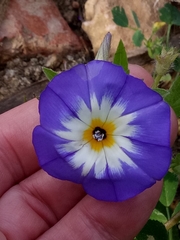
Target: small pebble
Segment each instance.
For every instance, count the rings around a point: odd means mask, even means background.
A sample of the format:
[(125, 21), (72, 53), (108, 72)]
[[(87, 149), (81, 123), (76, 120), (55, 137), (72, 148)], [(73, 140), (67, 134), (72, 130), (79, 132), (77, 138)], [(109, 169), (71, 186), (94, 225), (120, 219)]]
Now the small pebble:
[(72, 57), (74, 56), (68, 55), (67, 54), (66, 59), (69, 61), (73, 61), (74, 58)]

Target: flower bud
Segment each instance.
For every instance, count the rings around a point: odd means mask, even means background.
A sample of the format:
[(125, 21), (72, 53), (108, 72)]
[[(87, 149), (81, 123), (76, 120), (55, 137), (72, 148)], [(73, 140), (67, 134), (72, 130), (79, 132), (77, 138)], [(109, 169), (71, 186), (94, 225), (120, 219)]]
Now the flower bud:
[(161, 76), (165, 75), (169, 70), (171, 68), (172, 64), (177, 57), (178, 57), (179, 53), (177, 53), (177, 49), (176, 49), (172, 47), (168, 50), (167, 51), (165, 47), (163, 47), (160, 55), (156, 56), (155, 60), (156, 62), (156, 64), (155, 68), (156, 74), (157, 74)]
[(165, 25), (167, 24), (164, 22), (156, 22), (153, 24), (152, 31), (154, 33), (155, 33), (159, 30)]
[(108, 60), (109, 56), (109, 54), (111, 43), (111, 37), (112, 37), (111, 33), (108, 32), (105, 36), (97, 53), (95, 59), (98, 60)]

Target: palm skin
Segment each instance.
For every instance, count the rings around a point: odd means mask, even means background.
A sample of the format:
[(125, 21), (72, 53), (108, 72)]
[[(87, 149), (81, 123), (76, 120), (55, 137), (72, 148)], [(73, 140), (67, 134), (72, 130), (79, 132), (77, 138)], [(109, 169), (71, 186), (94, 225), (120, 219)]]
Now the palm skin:
[[(39, 123), (38, 106), (38, 101), (34, 99), (12, 110), (5, 113), (0, 116), (0, 205), (0, 240), (29, 240), (33, 239), (44, 240), (55, 240), (59, 239), (68, 240), (93, 240), (116, 240), (132, 240), (144, 225), (148, 219), (159, 198), (162, 187), (162, 181), (133, 198), (123, 202), (116, 203), (99, 201), (87, 195), (84, 191), (81, 185), (75, 184), (67, 181), (63, 181), (53, 178), (39, 168), (37, 158), (34, 151), (32, 143), (32, 134), (33, 128)], [(139, 78), (143, 78), (147, 85), (151, 86), (153, 81), (150, 75), (140, 67), (130, 65), (131, 74)], [(172, 110), (171, 115), (172, 126), (171, 127), (171, 139), (173, 143), (175, 139), (177, 130), (177, 120)]]

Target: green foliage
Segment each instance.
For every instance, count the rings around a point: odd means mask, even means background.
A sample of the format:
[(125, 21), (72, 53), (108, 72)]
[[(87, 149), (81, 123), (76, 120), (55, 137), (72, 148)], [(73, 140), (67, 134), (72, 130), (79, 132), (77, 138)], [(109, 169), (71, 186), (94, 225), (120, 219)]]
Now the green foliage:
[(180, 57), (177, 57), (174, 62), (174, 64), (173, 68), (176, 72), (180, 72)]
[[(155, 67), (153, 76), (155, 80), (153, 87), (175, 111), (176, 115), (180, 117), (180, 63), (179, 50), (170, 46), (169, 41), (171, 29), (172, 25), (180, 26), (180, 12), (176, 7), (169, 3), (166, 3), (159, 11), (159, 15), (161, 22), (159, 21), (153, 24), (151, 36), (147, 40), (145, 37), (140, 24), (138, 17), (134, 11), (132, 11), (134, 22), (134, 26), (129, 26), (128, 19), (123, 8), (116, 7), (112, 11), (114, 22), (120, 26), (128, 28), (134, 31), (132, 39), (134, 45), (140, 47), (143, 43), (147, 49), (148, 54), (155, 62)], [(171, 205), (175, 197), (178, 185), (178, 177), (174, 174), (180, 175), (180, 153), (172, 160), (171, 169), (173, 172), (168, 172), (164, 179), (163, 190), (159, 201), (151, 215), (150, 219), (142, 230), (135, 239), (138, 240), (148, 240), (153, 239), (161, 240), (166, 239), (171, 240), (175, 240), (179, 239), (177, 227), (178, 220), (172, 223), (175, 219), (171, 217), (180, 212), (180, 202), (172, 212)], [(127, 56), (124, 54), (125, 50), (123, 45), (120, 42), (113, 60), (115, 64), (122, 65), (127, 70)], [(171, 84), (170, 88), (165, 90), (165, 89), (158, 88), (160, 82), (165, 82)], [(166, 25), (167, 32), (161, 37), (158, 36), (159, 29)], [(173, 75), (171, 75), (171, 69), (173, 69), (177, 74), (175, 79), (173, 79)]]
[(155, 56), (156, 63), (155, 67), (155, 71), (158, 77), (160, 76), (160, 80), (159, 78), (160, 81), (162, 77), (167, 74), (173, 63), (178, 56), (179, 54), (175, 48), (171, 47), (172, 48), (168, 48), (165, 46), (163, 46), (160, 55)]
[(167, 103), (172, 107), (175, 112), (177, 116), (180, 116), (180, 76), (176, 78), (168, 92), (168, 93), (164, 98)]
[(168, 82), (172, 80), (172, 78), (170, 74), (168, 72), (167, 74), (162, 76), (161, 79), (161, 81), (166, 82)]
[(148, 54), (150, 58), (155, 59), (155, 57), (161, 54), (162, 46), (164, 39), (163, 37), (159, 38), (154, 38), (156, 39), (149, 38), (145, 43), (146, 49), (147, 47)]
[(158, 88), (153, 89), (160, 94), (164, 99), (173, 109), (177, 116), (180, 117), (180, 76), (178, 76), (174, 81), (172, 85), (169, 90), (162, 89)]
[(164, 178), (164, 183), (162, 193), (160, 199), (160, 201), (164, 206), (169, 207), (170, 205), (173, 201), (176, 194), (177, 189), (178, 185), (178, 180), (176, 175), (170, 172), (168, 172)]
[[(178, 185), (178, 180), (175, 174), (168, 172), (165, 177), (164, 180), (163, 190), (160, 199), (152, 213), (148, 222), (138, 235), (135, 240), (147, 240), (151, 239), (151, 238), (147, 238), (151, 236), (153, 240), (154, 239), (161, 240), (161, 239), (176, 240), (178, 235), (178, 233), (176, 227), (174, 227), (167, 232), (165, 225), (172, 215), (172, 212), (169, 206), (170, 206), (173, 201), (176, 194), (177, 189)], [(180, 209), (180, 206), (177, 206), (177, 209), (174, 210), (173, 214), (177, 213)]]
[(114, 63), (123, 67), (124, 71), (127, 73), (129, 73), (128, 65), (128, 61), (126, 51), (123, 43), (121, 39), (120, 41), (115, 54), (114, 56), (113, 63)]
[(118, 25), (122, 27), (128, 27), (128, 19), (125, 12), (123, 6), (121, 9), (118, 5), (116, 8), (115, 6), (112, 10), (113, 17), (113, 21)]
[[(133, 42), (135, 46), (140, 47), (144, 41), (144, 44), (147, 48), (148, 53), (151, 58), (156, 60), (157, 62), (158, 57), (161, 53), (164, 45), (165, 46), (167, 47), (167, 57), (171, 57), (172, 61), (173, 62), (176, 57), (174, 53), (172, 56), (168, 56), (171, 55), (168, 49), (169, 47), (169, 39), (171, 27), (173, 24), (176, 25), (180, 26), (180, 12), (176, 7), (169, 3), (167, 3), (159, 10), (160, 20), (164, 22), (157, 22), (153, 25), (152, 29), (152, 33), (148, 40), (146, 39), (141, 29), (140, 28), (140, 23), (137, 15), (133, 10), (132, 12), (133, 18), (136, 25), (136, 28), (133, 27), (128, 25), (128, 19), (126, 14), (124, 8), (120, 8), (119, 6), (113, 8), (112, 11), (113, 19), (116, 24), (122, 27), (127, 27), (135, 31), (132, 38)], [(157, 87), (160, 80), (163, 75), (167, 73), (172, 66), (172, 63), (169, 64), (168, 60), (166, 59), (166, 55), (162, 57), (162, 62), (164, 58), (164, 63), (160, 63), (160, 65), (166, 64), (165, 70), (166, 71), (162, 73), (164, 74), (159, 74), (156, 70), (158, 69), (162, 69), (164, 68), (159, 68), (155, 69), (155, 75), (160, 75), (162, 76), (158, 76), (158, 80), (153, 87)], [(167, 31), (166, 36), (162, 37), (160, 37), (156, 35), (158, 31), (165, 23), (169, 26), (167, 26)], [(177, 59), (174, 65), (174, 69), (180, 71), (180, 58), (179, 61)], [(167, 66), (168, 69), (166, 69)]]
[(172, 25), (172, 24), (180, 26), (180, 13), (178, 9), (176, 7), (169, 3), (167, 3), (159, 10), (160, 16), (160, 20), (167, 23), (167, 24)]
[(163, 98), (168, 94), (168, 90), (167, 90), (160, 88), (157, 88), (153, 89), (153, 90), (159, 93)]
[(164, 224), (166, 221), (167, 223), (167, 217), (161, 212), (157, 209), (155, 208), (152, 213), (150, 217), (151, 220), (155, 220), (160, 222)]
[(135, 239), (138, 240), (151, 240), (149, 239), (156, 240), (168, 240), (168, 237), (167, 232), (165, 227), (161, 222), (153, 220), (149, 220), (139, 234), (137, 235)]
[(180, 153), (179, 153), (175, 156), (176, 157), (172, 159), (171, 168), (175, 174), (179, 175), (180, 177)]
[(140, 47), (142, 44), (143, 39), (144, 41), (144, 36), (141, 30), (136, 30), (133, 36), (133, 42), (135, 45), (136, 46)]
[(132, 10), (132, 14), (137, 27), (140, 28), (140, 24), (136, 13), (133, 11)]
[(180, 201), (175, 208), (172, 215), (173, 216), (179, 212), (180, 212)]
[(51, 69), (44, 67), (42, 69), (45, 75), (48, 79), (50, 82), (58, 73), (54, 71)]
[[(152, 213), (148, 222), (147, 223), (135, 239), (138, 240), (144, 240), (155, 239), (160, 240), (164, 239), (171, 240), (176, 240), (178, 235), (178, 233), (176, 227), (174, 227), (168, 231), (166, 230), (165, 225), (170, 218), (172, 214), (172, 212), (169, 206), (170, 206), (173, 201), (176, 194), (177, 189), (178, 185), (178, 180), (175, 174), (168, 172), (165, 177), (164, 180), (163, 190), (160, 199)], [(180, 209), (180, 203), (174, 211), (173, 214), (177, 213)]]

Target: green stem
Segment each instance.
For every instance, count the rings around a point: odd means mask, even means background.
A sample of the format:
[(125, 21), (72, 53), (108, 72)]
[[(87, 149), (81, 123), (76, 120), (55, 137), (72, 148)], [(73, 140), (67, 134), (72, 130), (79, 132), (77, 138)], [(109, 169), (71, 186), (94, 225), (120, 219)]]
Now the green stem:
[[(168, 237), (169, 240), (173, 240), (172, 228), (170, 228), (168, 229), (169, 231), (168, 231), (168, 235), (170, 236)], [(170, 221), (170, 212), (169, 212), (169, 208), (168, 207), (166, 207), (166, 213), (167, 213), (168, 223)], [(166, 223), (165, 225), (168, 224)], [(166, 226), (165, 226), (166, 227)], [(167, 229), (167, 228), (166, 229)]]
[(178, 212), (170, 219), (168, 219), (168, 220), (165, 224), (166, 229), (169, 230), (174, 226), (180, 221), (180, 211)]
[(153, 55), (152, 50), (151, 48), (147, 47), (149, 57), (152, 59), (153, 59)]
[(166, 46), (170, 45), (169, 44), (170, 33), (172, 24), (169, 24), (167, 30), (166, 42)]
[(136, 31), (139, 29), (137, 28), (133, 28), (135, 27), (128, 26), (129, 29)]
[(153, 89), (158, 87), (158, 85), (162, 76), (163, 75), (157, 75), (154, 80), (153, 87), (152, 86)]
[(144, 44), (147, 48), (146, 44), (147, 46), (148, 41), (149, 40), (144, 37), (144, 39), (143, 39), (145, 43)]

